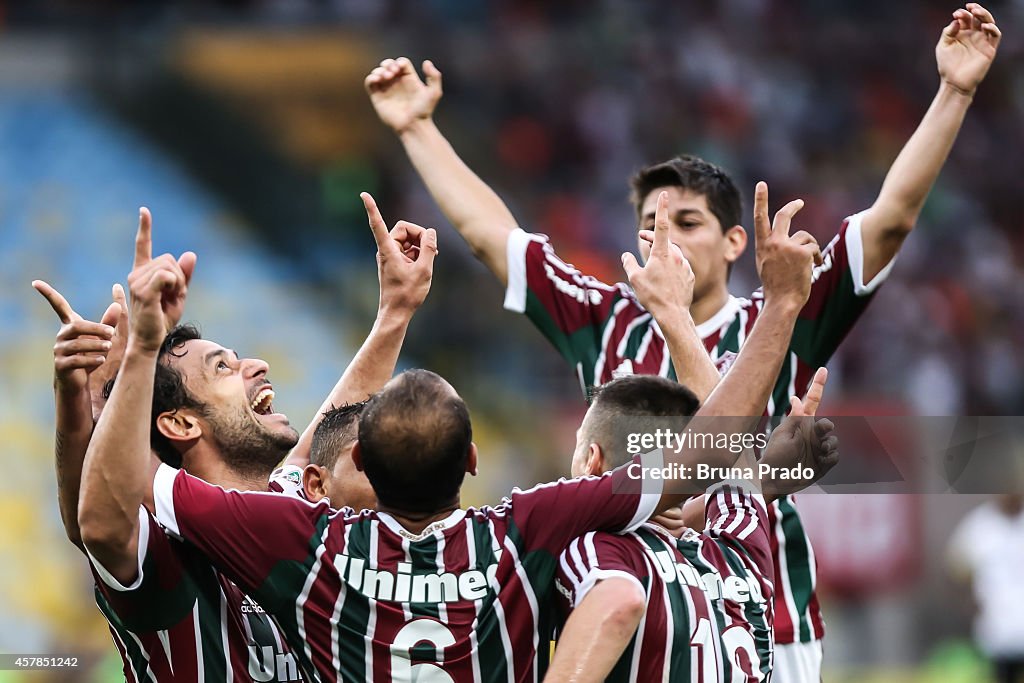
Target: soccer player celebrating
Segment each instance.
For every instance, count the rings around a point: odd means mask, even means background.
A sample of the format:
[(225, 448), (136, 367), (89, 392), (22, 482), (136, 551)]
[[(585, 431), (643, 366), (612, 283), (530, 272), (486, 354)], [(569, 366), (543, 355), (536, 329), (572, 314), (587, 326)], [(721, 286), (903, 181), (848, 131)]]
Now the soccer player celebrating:
[[(561, 632), (548, 679), (559, 681), (644, 680), (724, 681), (742, 673), (744, 680), (765, 680), (772, 670), (774, 569), (771, 557), (765, 501), (811, 484), (810, 480), (782, 490), (780, 481), (767, 480), (765, 499), (751, 493), (758, 484), (753, 480), (714, 488), (710, 495), (693, 500), (701, 504), (700, 534), (690, 528), (676, 541), (659, 516), (626, 536), (591, 533), (573, 541), (560, 557), (556, 588), (564, 610), (574, 610)], [(616, 448), (621, 417), (643, 413), (648, 416), (692, 415), (700, 404), (697, 396), (686, 387), (657, 376), (625, 376), (599, 387), (581, 429), (571, 468), (574, 476), (599, 475), (623, 463), (621, 448)], [(693, 278), (680, 250), (668, 240), (670, 229), (664, 192), (658, 201), (651, 254), (645, 266), (627, 265), (628, 277), (642, 305), (659, 321), (674, 363), (695, 343), (700, 349), (694, 360), (716, 370), (680, 310)], [(791, 398), (793, 408), (784, 425), (771, 434), (760, 465), (787, 467), (804, 463), (819, 475), (831, 467), (838, 456), (830, 421), (809, 424), (821, 399), (827, 374), (823, 368), (817, 372), (804, 402)], [(756, 188), (755, 214), (767, 213), (765, 187)], [(661, 292), (685, 292), (676, 302)], [(668, 401), (652, 401), (647, 395), (670, 397)], [(743, 465), (754, 467), (749, 455), (743, 456)], [(759, 258), (765, 238), (758, 238)]]
[[(551, 592), (557, 556), (574, 537), (593, 530), (624, 531), (635, 529), (653, 513), (680, 503), (684, 493), (640, 490), (623, 467), (605, 475), (541, 485), (527, 491), (516, 491), (499, 507), (463, 510), (459, 496), (464, 475), (476, 471), (477, 456), (467, 408), (449, 383), (427, 371), (409, 371), (390, 381), (364, 407), (353, 462), (366, 473), (377, 499), (377, 510), (357, 514), (286, 497), (225, 490), (162, 464), (153, 474), (145, 457), (146, 433), (133, 425), (149, 422), (147, 405), (160, 346), (165, 303), (184, 297), (184, 283), (171, 260), (143, 260), (129, 278), (132, 299), (131, 331), (122, 370), (90, 444), (84, 480), (105, 506), (124, 507), (126, 495), (133, 502), (152, 488), (156, 517), (173, 533), (186, 539), (264, 607), (280, 625), (305, 673), (311, 680), (404, 680), (429, 676), (451, 681), (531, 680), (545, 667)], [(764, 285), (764, 309), (733, 369), (703, 405), (697, 416), (752, 415), (767, 398), (784, 358), (797, 313), (806, 302), (817, 245), (788, 231), (793, 206), (777, 214), (774, 226), (768, 224), (766, 189), (757, 214), (758, 265)], [(731, 465), (735, 457), (727, 452), (684, 451), (678, 454), (638, 456), (630, 464), (655, 466), (702, 462)], [(664, 311), (685, 308), (685, 271), (677, 264), (648, 273), (650, 283), (666, 281)], [(651, 251), (659, 260), (671, 249), (664, 230)], [(724, 423), (746, 430), (752, 420), (723, 417)]]
[[(576, 371), (585, 390), (625, 373), (677, 376), (693, 389), (699, 386), (687, 367), (672, 367), (662, 331), (625, 284), (605, 284), (558, 259), (544, 236), (524, 232), (500, 198), (464, 164), (431, 120), (441, 93), (441, 72), (429, 61), (423, 63), (424, 84), (407, 58), (385, 60), (368, 75), (364, 83), (380, 119), (397, 133), (408, 156), (438, 205), (476, 254), (506, 286), (505, 308), (527, 314)], [(955, 11), (936, 48), (940, 87), (924, 118), (891, 167), (873, 206), (847, 219), (827, 248), (772, 394), (760, 409), (777, 416), (786, 410), (786, 398), (805, 389), (816, 367), (825, 364), (891, 270), (893, 259), (911, 230), (955, 139), (974, 94), (993, 61), (1001, 34), (990, 12), (975, 2)], [(631, 181), (640, 229), (650, 225), (659, 193), (668, 191), (673, 241), (690, 261), (696, 276), (689, 322), (723, 368), (749, 338), (751, 327), (762, 313), (761, 293), (744, 300), (730, 295), (727, 286), (729, 270), (746, 246), (746, 233), (740, 225), (740, 196), (729, 176), (712, 164), (688, 155), (642, 169)], [(791, 498), (783, 497), (769, 508), (777, 580), (776, 613), (777, 669), (787, 682), (819, 681), (823, 627), (815, 589), (814, 556)], [(641, 236), (638, 247), (642, 257), (647, 258), (650, 247)]]
[[(298, 668), (273, 622), (256, 603), (183, 543), (169, 538), (129, 490), (111, 505), (98, 494), (97, 478), (112, 477), (112, 472), (88, 467), (78, 503), (83, 458), (93, 431), (90, 397), (99, 416), (98, 387), (116, 372), (127, 341), (128, 323), (123, 291), (115, 287), (115, 298), (122, 306), (109, 308), (100, 325), (81, 320), (63, 297), (45, 282), (32, 283), (47, 298), (63, 322), (55, 348), (58, 488), (67, 534), (79, 547), (84, 537), (96, 583), (96, 597), (124, 662), (126, 681), (192, 680), (298, 680)], [(142, 427), (158, 456), (218, 485), (266, 492), (272, 467), (288, 454), (287, 465), (268, 484), (272, 491), (295, 492), (290, 470), (305, 462), (319, 414), (300, 439), (284, 417), (272, 415), (272, 387), (266, 379), (267, 365), (260, 360), (242, 359), (217, 344), (200, 339), (194, 328), (178, 326), (183, 296), (164, 306), (163, 324), (173, 329), (159, 344), (159, 361), (150, 380), (153, 419)], [(415, 244), (433, 255), (433, 234), (402, 224), (380, 249), (381, 303), (373, 331), (324, 404), (364, 399), (391, 377), (410, 318), (429, 290), (433, 258), (413, 259), (402, 253), (402, 244)], [(143, 210), (137, 244), (137, 264), (150, 264), (150, 216)], [(187, 282), (195, 258), (190, 255), (177, 262), (169, 256), (158, 258), (169, 274)], [(244, 405), (224, 400), (228, 386), (244, 387)], [(86, 523), (80, 533), (76, 510)]]

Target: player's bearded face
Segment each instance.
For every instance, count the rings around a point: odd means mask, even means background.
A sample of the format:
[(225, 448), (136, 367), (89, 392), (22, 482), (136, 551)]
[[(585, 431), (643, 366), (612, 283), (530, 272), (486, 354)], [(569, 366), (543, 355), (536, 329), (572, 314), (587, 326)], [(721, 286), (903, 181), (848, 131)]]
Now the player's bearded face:
[(281, 425), (267, 425), (244, 404), (240, 405), (217, 407), (208, 404), (205, 418), (211, 435), (226, 463), (237, 471), (251, 471), (268, 474), (275, 464), (280, 461), (297, 442), (299, 434), (286, 421)]
[[(668, 186), (655, 189), (644, 198), (640, 211), (641, 219), (640, 229), (653, 229), (658, 196), (662, 191), (668, 192), (668, 213), (670, 225), (669, 239), (679, 247), (694, 272), (694, 301), (698, 300), (712, 291), (715, 286), (727, 279), (728, 273), (727, 254), (730, 250), (730, 245), (723, 232), (719, 221), (709, 209), (706, 197), (677, 186)], [(651, 244), (638, 236), (638, 245), (641, 256), (645, 264), (650, 254)]]
[(206, 340), (194, 340), (188, 344), (188, 353), (174, 361), (186, 378), (186, 386), (203, 405), (204, 436), (213, 441), (227, 464), (237, 471), (269, 474), (270, 470), (298, 442), (298, 435), (284, 414), (275, 412), (273, 407), (274, 391), (266, 376), (269, 367), (265, 362), (255, 359), (241, 359), (232, 351)]

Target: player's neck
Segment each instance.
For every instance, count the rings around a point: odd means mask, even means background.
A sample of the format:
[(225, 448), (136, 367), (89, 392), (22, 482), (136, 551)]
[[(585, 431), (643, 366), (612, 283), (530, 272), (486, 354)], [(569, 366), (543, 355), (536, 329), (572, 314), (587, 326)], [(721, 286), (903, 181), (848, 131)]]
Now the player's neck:
[(183, 463), (187, 472), (209, 483), (228, 489), (235, 489), (241, 491), (266, 491), (269, 480), (269, 472), (241, 472), (234, 469), (219, 459), (213, 458), (207, 458), (203, 462), (187, 461)]
[(456, 510), (460, 509), (461, 505), (460, 500), (456, 500), (435, 512), (425, 513), (409, 512), (390, 507), (379, 503), (376, 512), (388, 514), (393, 518), (407, 531), (413, 534), (419, 534), (433, 523), (448, 517)]
[(730, 296), (727, 284), (724, 282), (713, 288), (699, 298), (695, 297), (690, 308), (690, 313), (695, 325), (699, 325), (708, 320), (718, 313), (728, 301)]

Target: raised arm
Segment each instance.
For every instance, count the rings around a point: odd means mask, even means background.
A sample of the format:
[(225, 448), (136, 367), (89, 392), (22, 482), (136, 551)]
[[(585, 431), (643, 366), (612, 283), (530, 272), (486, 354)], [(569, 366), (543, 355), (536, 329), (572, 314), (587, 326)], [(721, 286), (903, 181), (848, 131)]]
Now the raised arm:
[(701, 417), (762, 416), (787, 352), (797, 315), (807, 300), (810, 291), (812, 267), (821, 262), (821, 251), (815, 239), (803, 230), (790, 235), (790, 222), (804, 204), (802, 200), (791, 201), (777, 212), (773, 222), (769, 223), (767, 183), (759, 182), (755, 189), (754, 215), (755, 231), (755, 253), (758, 272), (762, 281), (765, 303), (748, 339), (732, 367), (696, 414)]
[[(628, 252), (622, 254), (623, 266), (627, 273), (633, 273), (630, 282), (639, 301), (650, 312), (652, 306), (666, 312), (670, 325), (661, 327), (678, 381), (690, 389), (702, 403), (720, 382), (720, 376), (697, 331), (689, 310), (692, 299), (694, 276), (689, 263), (675, 244), (668, 242), (666, 248), (652, 249), (650, 259), (660, 259), (659, 267), (651, 270), (641, 268), (633, 254)], [(666, 239), (670, 229), (667, 205), (667, 192), (659, 195), (656, 211), (654, 231), (646, 230), (640, 232), (642, 238), (653, 243), (657, 233)], [(675, 313), (667, 313), (668, 307), (674, 307)]]
[(464, 163), (435, 125), (432, 118), (433, 111), (442, 94), (441, 73), (429, 60), (423, 63), (426, 84), (421, 80), (409, 59), (403, 57), (396, 59), (386, 59), (366, 77), (364, 84), (379, 118), (398, 135), (411, 162), (441, 210), (477, 256), (496, 276), (503, 285), (507, 283), (508, 269), (506, 252), (508, 237), (518, 226), (509, 209), (495, 192)]
[(128, 278), (131, 301), (131, 313), (128, 340), (117, 381), (97, 424), (83, 466), (78, 518), (83, 543), (96, 561), (119, 582), (128, 586), (138, 572), (139, 510), (151, 489), (150, 430), (155, 369), (168, 318), (180, 319), (190, 278), (195, 265), (195, 255), (188, 251), (177, 260), (168, 254), (152, 259), (151, 219), (148, 210), (142, 208), (136, 240), (136, 253), (133, 269)]
[(1001, 34), (991, 13), (976, 3), (967, 3), (966, 7), (955, 10), (951, 23), (944, 28), (935, 50), (940, 82), (938, 91), (923, 119), (890, 168), (875, 202), (862, 219), (862, 235), (864, 247), (863, 282), (869, 282), (892, 259), (913, 227), (928, 195), (951, 149), (978, 86), (984, 78), (996, 54)]
[[(677, 323), (661, 330), (666, 342), (677, 381), (690, 389), (703, 404), (721, 378), (697, 331), (689, 311), (694, 281), (694, 276), (689, 263), (675, 244), (668, 242), (668, 249), (652, 250), (650, 258), (662, 260), (662, 267), (652, 272), (669, 275), (676, 271), (674, 281), (661, 282), (655, 277), (646, 277), (632, 253), (622, 253), (623, 268), (635, 274), (631, 282), (640, 303), (649, 310), (651, 305), (664, 309), (672, 305), (681, 305)], [(667, 193), (660, 193), (655, 216), (655, 226), (664, 237), (670, 229), (667, 206)], [(681, 532), (685, 528), (679, 524), (686, 511), (682, 509), (673, 509), (654, 519), (661, 526)], [(665, 287), (679, 287), (683, 287), (675, 292), (678, 300), (674, 303), (654, 301), (667, 291)], [(642, 230), (641, 237), (653, 244), (656, 231)]]
[(123, 310), (118, 300), (111, 304), (98, 323), (83, 319), (59, 292), (45, 282), (37, 280), (31, 284), (49, 303), (61, 322), (54, 347), (54, 387), (56, 424), (55, 437), (55, 464), (60, 515), (68, 538), (75, 546), (82, 547), (77, 514), (83, 462), (93, 430), (95, 396), (100, 393), (104, 382), (115, 372), (121, 354), (111, 348), (124, 342), (124, 334), (118, 336), (114, 328), (123, 317)]
[(325, 412), (332, 408), (365, 400), (381, 388), (393, 375), (409, 325), (415, 312), (423, 302), (430, 288), (434, 259), (437, 253), (436, 231), (400, 220), (390, 232), (372, 197), (367, 193), (361, 193), (377, 248), (378, 276), (380, 284), (380, 298), (377, 316), (370, 333), (313, 419), (303, 432), (298, 442), (284, 462), (301, 468), (308, 464), (313, 435)]

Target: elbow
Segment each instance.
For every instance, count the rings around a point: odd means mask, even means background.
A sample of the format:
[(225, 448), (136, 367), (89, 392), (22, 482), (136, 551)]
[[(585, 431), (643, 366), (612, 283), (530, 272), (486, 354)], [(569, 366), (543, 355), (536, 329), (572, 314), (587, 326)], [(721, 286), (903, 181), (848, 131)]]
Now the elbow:
[[(127, 547), (135, 527), (132, 523), (114, 522), (109, 516), (94, 510), (87, 504), (79, 507), (77, 525), (78, 545), (89, 549), (93, 554), (104, 553), (109, 550)], [(69, 539), (73, 532), (68, 529)]]
[[(110, 533), (109, 526), (105, 527), (97, 518), (86, 510), (79, 510), (77, 535), (78, 543), (92, 551), (114, 545), (114, 534)], [(69, 529), (69, 539), (73, 535)]]
[(59, 510), (60, 516), (65, 532), (67, 538), (72, 544), (81, 549), (83, 546), (77, 515), (77, 506), (73, 503), (65, 503), (62, 499), (59, 502)]
[(638, 626), (646, 610), (646, 599), (638, 586), (630, 585), (627, 590), (622, 590), (614, 602), (614, 606), (608, 615), (608, 624), (611, 629), (627, 634), (632, 633)]
[(883, 232), (885, 236), (891, 238), (902, 239), (909, 235), (917, 224), (917, 213), (898, 217), (891, 221), (885, 228)]
[(72, 544), (80, 549), (84, 547), (81, 533), (76, 520), (65, 520), (64, 525), (67, 538)]
[(468, 241), (468, 245), (474, 258), (484, 264), (491, 270), (495, 272), (500, 269), (507, 270), (506, 260), (507, 258), (507, 248), (503, 245), (499, 245), (490, 241)]
[(467, 244), (473, 257), (478, 260), (486, 262), (493, 257), (492, 250), (488, 244), (477, 241), (473, 241), (467, 240)]
[(475, 257), (489, 265), (493, 263), (504, 262), (507, 256), (507, 248), (509, 236), (519, 227), (513, 217), (509, 216), (506, 220), (494, 220), (467, 222), (458, 226), (460, 232)]
[(128, 521), (122, 520), (120, 516), (112, 518), (108, 515), (91, 514), (87, 508), (79, 510), (79, 527), (82, 543), (80, 547), (88, 553), (94, 566), (102, 569), (118, 583), (110, 584), (119, 590), (132, 590), (138, 587), (141, 577), (144, 546), (139, 537), (138, 518)]
[(905, 238), (915, 227), (918, 219), (921, 207), (916, 205), (912, 206), (896, 206), (883, 203), (874, 205), (871, 210), (872, 220), (878, 227), (878, 231), (885, 238)]
[(643, 595), (636, 589), (623, 607), (623, 618), (627, 621), (625, 622), (634, 628), (638, 625), (646, 610), (646, 603)]

